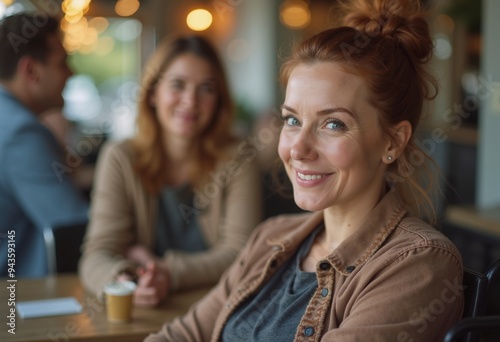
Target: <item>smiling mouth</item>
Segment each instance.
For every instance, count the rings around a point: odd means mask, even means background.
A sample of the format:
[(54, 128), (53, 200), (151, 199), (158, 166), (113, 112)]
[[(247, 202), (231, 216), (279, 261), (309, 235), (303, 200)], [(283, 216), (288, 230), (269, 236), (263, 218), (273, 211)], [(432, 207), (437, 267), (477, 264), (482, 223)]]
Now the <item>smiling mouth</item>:
[(302, 180), (310, 181), (311, 180), (318, 180), (326, 177), (326, 175), (308, 175), (298, 172), (297, 173), (298, 177)]

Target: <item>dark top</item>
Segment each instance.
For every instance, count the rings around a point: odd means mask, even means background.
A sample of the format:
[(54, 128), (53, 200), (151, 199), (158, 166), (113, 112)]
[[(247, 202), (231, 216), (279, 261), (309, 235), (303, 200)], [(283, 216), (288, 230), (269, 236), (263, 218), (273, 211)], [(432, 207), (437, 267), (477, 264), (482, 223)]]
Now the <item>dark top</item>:
[(193, 208), (193, 192), (190, 186), (184, 185), (179, 187), (172, 187), (168, 186), (163, 189), (159, 197), (158, 203), (159, 207), (156, 228), (156, 249), (155, 251), (158, 256), (162, 256), (168, 250), (180, 250), (188, 252), (196, 252), (208, 249), (204, 238), (197, 221), (193, 215), (189, 216), (183, 214), (181, 203)]
[(248, 342), (253, 341), (258, 342), (262, 341), (285, 342), (293, 341), (298, 326), (307, 306), (317, 287), (316, 272), (305, 272), (300, 269), (301, 261), (307, 254), (311, 247), (312, 243), (320, 230), (318, 229), (305, 240), (297, 251), (263, 287), (256, 295), (248, 298), (229, 318), (223, 330), (221, 342)]

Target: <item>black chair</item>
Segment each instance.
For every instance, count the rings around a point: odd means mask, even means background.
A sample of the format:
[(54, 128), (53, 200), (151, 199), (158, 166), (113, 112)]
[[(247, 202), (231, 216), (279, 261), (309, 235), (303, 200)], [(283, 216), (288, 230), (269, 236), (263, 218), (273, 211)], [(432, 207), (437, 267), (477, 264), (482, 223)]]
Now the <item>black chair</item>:
[(78, 264), (81, 254), (81, 246), (85, 235), (87, 223), (51, 227), (49, 226), (44, 228), (43, 233), (47, 253), (48, 267), (49, 274), (64, 273), (73, 273), (77, 272)]
[[(458, 322), (449, 330), (445, 336), (444, 342), (453, 342), (457, 341), (461, 338), (466, 334), (472, 335), (475, 339), (471, 341), (496, 341), (500, 341), (500, 316), (495, 316), (470, 317), (462, 319)], [(496, 332), (496, 334), (482, 339), (478, 337), (478, 333), (488, 333), (491, 332)]]
[[(487, 341), (500, 341), (500, 308), (498, 305), (500, 297), (500, 259), (496, 259), (488, 268), (484, 275), (479, 273), (467, 270), (464, 274), (464, 288), (465, 303), (464, 318), (455, 324), (447, 333), (443, 342), (468, 341), (466, 342)], [(466, 283), (473, 280), (478, 287), (474, 288), (472, 283)], [(484, 333), (484, 338), (480, 338), (480, 333)], [(486, 279), (486, 287), (482, 284)], [(490, 335), (491, 331), (495, 333)], [(472, 279), (476, 276), (476, 280)]]
[(487, 296), (488, 298), (486, 315), (500, 315), (500, 258), (492, 263), (488, 268), (486, 272), (486, 276), (488, 279), (488, 283)]
[(468, 269), (464, 269), (463, 280), (464, 290), (464, 307), (463, 318), (470, 317), (475, 317), (480, 316), (485, 314), (486, 310), (487, 300), (486, 296), (487, 292), (488, 279), (485, 275), (475, 271)]

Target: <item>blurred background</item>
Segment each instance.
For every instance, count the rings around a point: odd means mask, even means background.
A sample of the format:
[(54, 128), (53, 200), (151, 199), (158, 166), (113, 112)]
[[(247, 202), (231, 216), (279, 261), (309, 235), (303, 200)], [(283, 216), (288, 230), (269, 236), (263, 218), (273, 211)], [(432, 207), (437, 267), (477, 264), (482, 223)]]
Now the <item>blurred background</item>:
[[(79, 186), (88, 194), (92, 185), (92, 168), (103, 142), (110, 139), (123, 139), (134, 134), (135, 109), (142, 66), (160, 38), (173, 32), (198, 33), (206, 36), (217, 46), (226, 66), (238, 114), (235, 130), (243, 136), (254, 135), (265, 143), (260, 160), (265, 175), (268, 163), (275, 158), (276, 136), (269, 135), (269, 119), (283, 101), (283, 91), (278, 81), (279, 66), (295, 43), (313, 34), (333, 26), (335, 0), (65, 0), (0, 0), (0, 17), (22, 10), (39, 10), (62, 17), (61, 27), (65, 34), (64, 42), (75, 75), (69, 80), (64, 93), (66, 104), (62, 113), (47, 113), (45, 118), (65, 147), (70, 161), (89, 170)], [(482, 271), (488, 263), (500, 256), (500, 45), (497, 40), (500, 33), (500, 0), (426, 0), (426, 4), (433, 11), (429, 21), (435, 44), (431, 66), (440, 83), (439, 95), (431, 105), (417, 137), (419, 145), (436, 160), (443, 173), (443, 196), (436, 199), (440, 228), (461, 248), (466, 266)], [(297, 210), (289, 200), (271, 201), (275, 193), (266, 187), (266, 208), (266, 217), (279, 212)]]

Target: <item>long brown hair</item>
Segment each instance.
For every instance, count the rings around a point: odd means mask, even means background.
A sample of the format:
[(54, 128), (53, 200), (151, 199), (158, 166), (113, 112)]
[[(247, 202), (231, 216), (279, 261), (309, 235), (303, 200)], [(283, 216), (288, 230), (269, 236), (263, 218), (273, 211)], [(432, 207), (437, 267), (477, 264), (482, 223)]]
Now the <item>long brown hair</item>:
[[(394, 138), (393, 126), (404, 120), (410, 121), (412, 128), (412, 135), (406, 147), (396, 161), (388, 166), (385, 178), (395, 187), (414, 214), (435, 220), (435, 212), (430, 192), (436, 188), (436, 179), (432, 173), (436, 165), (429, 155), (416, 145), (414, 133), (421, 119), (425, 101), (434, 99), (437, 94), (437, 82), (425, 68), (425, 64), (431, 59), (433, 46), (424, 12), (419, 2), (414, 0), (350, 0), (339, 3), (339, 12), (342, 18), (341, 26), (324, 31), (306, 40), (296, 47), (292, 55), (283, 65), (281, 71), (282, 84), (286, 85), (291, 72), (298, 64), (313, 64), (319, 62), (337, 62), (347, 71), (364, 79), (369, 91), (371, 104), (377, 109), (380, 123), (384, 133), (389, 137)], [(421, 186), (423, 178), (426, 186)]]
[(202, 58), (210, 63), (214, 71), (217, 85), (218, 101), (212, 120), (198, 140), (195, 158), (195, 165), (190, 176), (192, 186), (198, 186), (203, 183), (209, 172), (214, 169), (217, 162), (226, 157), (226, 146), (236, 140), (231, 133), (232, 124), (234, 117), (234, 108), (223, 66), (215, 49), (207, 40), (199, 36), (192, 36), (172, 36), (165, 39), (160, 43), (144, 68), (141, 90), (138, 103), (137, 132), (132, 142), (135, 154), (135, 169), (147, 190), (152, 193), (156, 193), (166, 184), (166, 171), (168, 162), (162, 141), (163, 132), (155, 111), (150, 100), (160, 78), (175, 59), (183, 54), (190, 53)]

